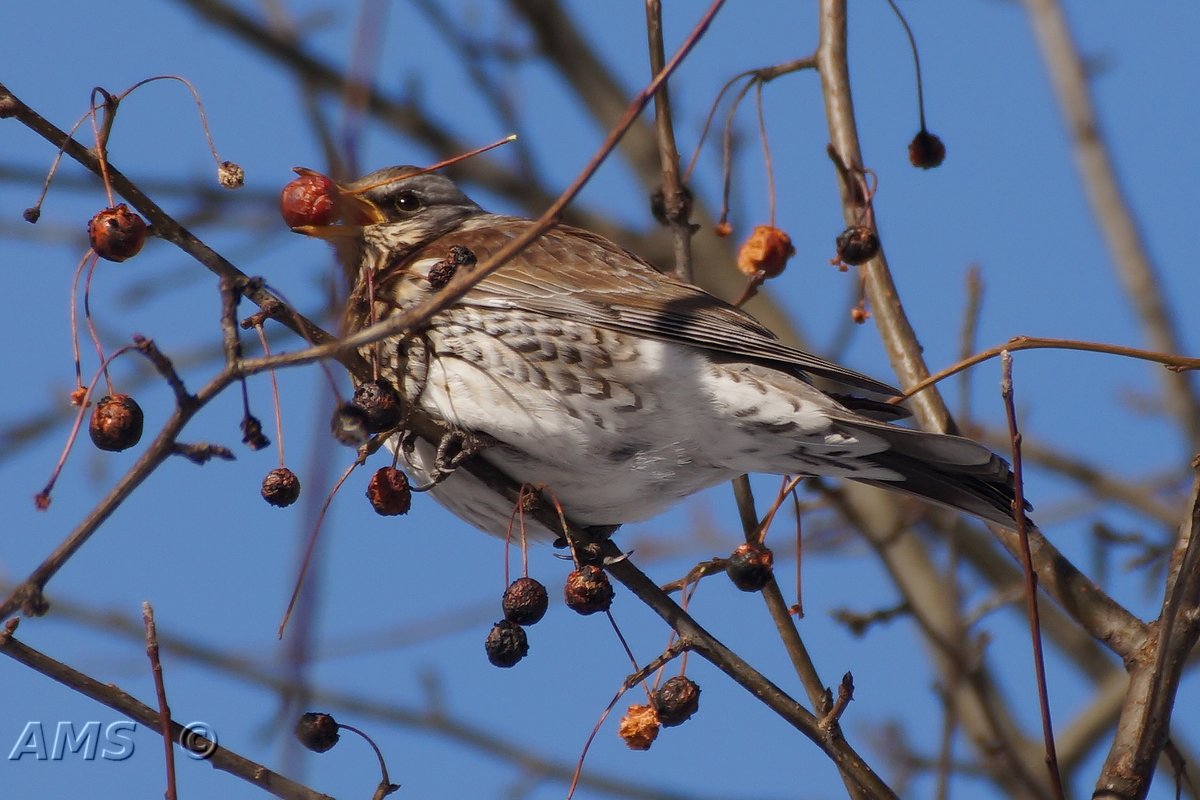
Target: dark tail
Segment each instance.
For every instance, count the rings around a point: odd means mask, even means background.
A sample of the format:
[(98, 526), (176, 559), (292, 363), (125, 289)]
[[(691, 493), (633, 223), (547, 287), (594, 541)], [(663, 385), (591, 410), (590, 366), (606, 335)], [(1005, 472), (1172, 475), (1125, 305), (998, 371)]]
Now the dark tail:
[[(861, 421), (857, 425), (886, 440), (891, 448), (869, 457), (871, 461), (902, 476), (901, 480), (862, 480), (858, 482), (909, 494), (966, 512), (985, 520), (1010, 528), (1015, 528), (1013, 506), (1015, 489), (1012, 471), (1006, 461), (979, 443), (963, 437), (929, 433), (882, 423), (863, 425)], [(1033, 507), (1026, 501), (1025, 508), (1029, 510)]]

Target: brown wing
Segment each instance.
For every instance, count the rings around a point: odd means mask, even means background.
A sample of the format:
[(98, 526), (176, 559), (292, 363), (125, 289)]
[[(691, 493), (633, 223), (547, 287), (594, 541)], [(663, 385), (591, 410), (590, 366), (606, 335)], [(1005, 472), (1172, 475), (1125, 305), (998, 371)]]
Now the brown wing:
[[(894, 387), (786, 344), (750, 315), (694, 286), (658, 272), (646, 262), (603, 237), (580, 229), (559, 225), (537, 240), (521, 255), (481, 281), (463, 302), (483, 306), (523, 309), (557, 317), (584, 321), (602, 328), (704, 348), (765, 362), (790, 372), (803, 371), (877, 394), (892, 396), (900, 393)], [(499, 226), (494, 217), (486, 227), (469, 227), (446, 235), (426, 246), (418, 258), (446, 252), (453, 244), (469, 245), (480, 262), (522, 231), (527, 220), (503, 217)]]

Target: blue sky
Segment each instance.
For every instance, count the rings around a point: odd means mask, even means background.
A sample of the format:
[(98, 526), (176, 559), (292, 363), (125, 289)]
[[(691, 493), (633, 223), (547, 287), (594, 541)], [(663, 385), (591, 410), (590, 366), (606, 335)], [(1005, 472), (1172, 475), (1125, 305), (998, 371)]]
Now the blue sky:
[[(908, 166), (905, 147), (917, 127), (912, 68), (903, 32), (883, 3), (852, 3), (851, 67), (865, 158), (879, 176), (878, 223), (903, 301), (935, 370), (956, 360), (968, 265), (978, 263), (986, 289), (977, 340), (990, 346), (1019, 333), (1145, 345), (1078, 182), (1064, 129), (1023, 11), (1017, 3), (903, 3), (921, 46), (929, 124), (949, 148), (944, 168), (924, 173)], [(497, 735), (569, 766), (629, 667), (606, 622), (555, 608), (530, 632), (532, 656), (512, 671), (493, 670), (481, 652), (503, 588), (502, 547), (426, 501), (401, 521), (376, 517), (360, 500), (365, 474), (335, 501), (320, 544), (311, 683), (320, 688), (419, 712), (433, 702)], [(49, 585), (62, 613), (21, 623), (23, 641), (149, 701), (153, 692), (140, 639), (80, 626), (70, 608), (136, 620), (143, 600), (154, 603), (161, 631), (234, 653), (277, 676), (286, 647), (274, 638), (314, 508), (349, 456), (324, 435), (329, 400), (322, 375), (308, 368), (280, 374), (289, 461), (307, 492), (291, 510), (270, 509), (257, 496), (260, 476), (276, 464), (272, 451), (252, 455), (238, 444), (239, 399), (230, 392), (196, 419), (185, 438), (235, 445), (238, 462), (198, 467), (176, 460), (160, 469)], [(325, 166), (294, 87), (275, 65), (202, 22), (182, 4), (140, 1), (121, 6), (122, 20), (58, 13), (32, 2), (7, 7), (0, 80), (50, 120), (67, 127), (85, 110), (92, 85), (116, 91), (150, 74), (183, 74), (201, 91), (220, 154), (245, 166), (248, 186), (231, 223), (194, 222), (195, 231), (251, 274), (261, 274), (303, 308), (313, 307), (332, 268), (327, 251), (284, 230), (271, 199), (295, 165)], [(1191, 241), (1200, 162), (1196, 4), (1162, 3), (1132, 16), (1127, 3), (1096, 2), (1069, 7), (1080, 47), (1099, 70), (1093, 86), (1104, 132), (1191, 354), (1200, 349), (1200, 326), (1188, 302), (1200, 294)], [(11, 289), (0, 296), (6, 387), (0, 409), (3, 426), (62, 406), (72, 377), (67, 310), (71, 272), (85, 247), (84, 223), (104, 202), (99, 186), (67, 163), (36, 228), (19, 219), (38, 188), (0, 174), (0, 242)], [(816, 749), (695, 657), (687, 670), (704, 688), (701, 713), (662, 736), (649, 753), (628, 753), (606, 724), (588, 758), (590, 769), (697, 797), (829, 797), (840, 792), (836, 774)], [(1042, 352), (1017, 354), (1017, 399), (1026, 435), (1136, 480), (1183, 471), (1190, 456), (1176, 428), (1154, 413), (1159, 368), (1102, 355)], [(918, 738), (940, 711), (915, 625), (902, 619), (856, 640), (828, 616), (838, 607), (868, 610), (896, 602), (881, 567), (864, 546), (853, 543), (835, 554), (806, 560), (803, 634), (827, 683), (852, 670), (858, 692), (844, 723), (852, 741), (882, 766), (865, 730), (890, 719)], [(853, 277), (827, 264), (841, 223), (815, 75), (779, 78), (764, 91), (778, 194), (777, 217), (799, 252), (772, 290), (817, 348), (834, 342), (849, 310)], [(365, 796), (375, 784), (374, 759), (364, 744), (348, 740), (323, 757), (295, 751), (271, 690), (167, 651), (167, 685), (176, 719), (208, 721), (229, 746), (338, 797)], [(137, 260), (99, 266), (91, 297), (98, 324), (109, 345), (143, 332), (176, 359), (193, 390), (213, 373), (213, 363), (187, 360), (219, 346), (217, 290), (211, 276), (164, 243), (152, 240)], [(1, 660), (0, 779), (14, 797), (58, 796), (85, 786), (96, 796), (150, 796), (162, 791), (161, 746), (150, 731), (137, 731), (133, 757), (120, 762), (6, 760), (28, 720), (110, 723), (120, 717), (7, 660)], [(10, 450), (0, 462), (3, 511), (0, 580), (19, 580), (40, 561), (136, 458), (77, 447), (46, 514), (28, 501), (48, 475), (69, 426), (62, 419), (33, 446)], [(739, 71), (805, 55), (816, 41), (812, 3), (731, 3), (678, 77), (675, 98), (681, 150), (690, 154), (703, 116), (723, 81)], [(530, 799), (562, 797), (564, 789), (424, 730), (340, 711), (336, 716), (376, 734), (403, 797), (491, 796), (528, 785)], [(389, 5), (377, 80), (394, 92), (413, 92), (431, 114), (480, 145), (506, 134), (469, 89), (461, 62), (407, 3)], [(177, 84), (145, 87), (123, 105), (109, 150), (113, 163), (135, 178), (196, 187), (214, 173), (189, 97)], [(514, 84), (522, 135), (549, 186), (565, 187), (604, 137), (552, 74), (523, 64), (500, 76)], [(650, 558), (656, 540), (671, 543), (646, 568), (663, 581), (737, 542), (736, 518), (723, 486), (620, 536)], [(705, 625), (777, 680), (798, 692), (759, 600), (710, 581), (692, 606)], [(632, 94), (646, 77), (642, 5), (573, 3), (587, 34)], [(1030, 733), (1037, 729), (1023, 620), (998, 613), (984, 621), (996, 669)], [(767, 217), (766, 191), (748, 104), (738, 119), (748, 144), (736, 166), (734, 223), (739, 238)], [(622, 163), (612, 159), (579, 201), (649, 229), (643, 192)], [(1047, 526), (1048, 536), (1089, 569), (1089, 526), (1099, 518), (1155, 536), (1162, 532), (1127, 512), (1102, 508)], [(287, 4), (295, 17), (324, 19), (311, 45), (340, 64), (353, 41), (353, 14), (308, 2)], [(370, 125), (360, 143), (363, 168), (430, 161), (437, 155)], [(12, 121), (0, 121), (0, 164), (41, 171), (54, 157), (48, 145)], [(666, 644), (667, 630), (622, 592), (616, 615), (639, 658), (649, 659)], [(180, 791), (189, 796), (261, 797), (255, 789), (180, 758)], [(1090, 699), (1075, 671), (1050, 651), (1055, 719), (1064, 726)], [(489, 2), (454, 2), (447, 7), (486, 37), (523, 37), (520, 26)], [(842, 359), (861, 372), (893, 378), (870, 323), (854, 330)], [(970, 398), (975, 419), (1001, 425), (997, 363), (976, 369)], [(1026, 492), (1050, 518), (1079, 495), (1067, 482), (1034, 469)], [(1153, 616), (1158, 599), (1139, 574), (1116, 574), (1110, 590), (1137, 614)], [(1176, 710), (1180, 741), (1200, 746), (1200, 731), (1189, 713), (1200, 686), (1188, 679)], [(170, 392), (156, 382), (136, 390), (153, 432), (168, 414)], [(693, 188), (712, 206), (718, 197), (717, 149), (710, 141)], [(531, 571), (556, 591), (568, 567), (545, 548), (531, 553)], [(705, 4), (671, 3), (667, 46), (680, 41)], [(185, 194), (160, 193), (161, 204), (180, 214), (196, 208)], [(251, 383), (255, 413), (270, 417), (268, 385)], [(955, 796), (984, 796), (979, 785), (963, 779)], [(514, 210), (485, 192), (471, 193), (494, 210)], [(1095, 765), (1082, 771), (1076, 791), (1089, 792)], [(930, 796), (933, 783), (920, 779), (910, 796)], [(1151, 796), (1170, 797), (1170, 782), (1160, 777)], [(148, 298), (129, 293), (148, 282), (160, 289)], [(118, 382), (134, 380), (126, 364), (115, 369)], [(717, 246), (705, 231), (695, 247)], [(714, 539), (686, 544), (696, 530)]]

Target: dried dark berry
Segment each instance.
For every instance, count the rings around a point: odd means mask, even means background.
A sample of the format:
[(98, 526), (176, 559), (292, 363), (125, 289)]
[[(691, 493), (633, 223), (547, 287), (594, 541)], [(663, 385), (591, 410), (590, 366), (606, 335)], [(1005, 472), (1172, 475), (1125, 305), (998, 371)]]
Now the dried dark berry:
[(510, 668), (520, 661), (529, 651), (528, 639), (525, 631), (521, 626), (508, 620), (501, 620), (495, 624), (487, 636), (485, 642), (485, 648), (489, 662), (495, 666), (503, 668)]
[(392, 467), (383, 467), (375, 472), (369, 482), (366, 494), (376, 513), (385, 516), (403, 515), (409, 511), (411, 506), (411, 490), (406, 475), (401, 471)]
[(331, 422), (331, 430), (333, 437), (346, 446), (357, 447), (368, 441), (369, 435), (367, 413), (360, 407), (352, 403), (347, 402), (339, 405), (334, 411)]
[[(665, 190), (660, 186), (650, 197), (650, 204), (652, 215), (658, 223), (665, 226), (672, 222), (667, 208)], [(688, 187), (682, 185), (680, 195), (680, 206), (676, 220), (680, 222), (685, 222), (690, 218), (693, 200), (693, 195)]]
[(659, 733), (660, 728), (658, 716), (655, 708), (651, 705), (635, 705), (628, 706), (625, 716), (621, 719), (618, 729), (618, 734), (630, 749), (637, 750), (648, 750)]
[(295, 728), (295, 735), (302, 745), (313, 752), (324, 753), (336, 745), (340, 738), (338, 731), (340, 727), (331, 715), (318, 712), (307, 712), (300, 717)]
[(453, 245), (450, 250), (450, 254), (447, 258), (437, 262), (431, 266), (428, 275), (428, 280), (432, 288), (437, 290), (446, 286), (455, 275), (460, 267), (470, 268), (478, 262), (474, 252), (462, 245)]
[(296, 168), (300, 176), (287, 184), (280, 193), (280, 210), (285, 223), (291, 228), (308, 225), (329, 225), (336, 217), (335, 200), (336, 186), (330, 178), (312, 171)]
[(739, 589), (749, 592), (759, 591), (767, 585), (773, 575), (773, 552), (762, 544), (743, 543), (734, 550), (726, 563), (726, 571), (731, 580)]
[(359, 385), (356, 389), (351, 402), (366, 413), (366, 429), (368, 433), (375, 434), (394, 428), (401, 420), (400, 399), (391, 383), (382, 378)]
[(261, 494), (264, 500), (275, 507), (287, 507), (294, 503), (299, 497), (301, 489), (298, 477), (288, 468), (282, 467), (270, 471), (263, 479), (261, 487)]
[(96, 447), (102, 450), (114, 452), (123, 451), (137, 444), (141, 437), (143, 429), (144, 415), (139, 405), (127, 394), (115, 394), (101, 399), (94, 410), (89, 423), (89, 434)]
[(598, 567), (591, 565), (584, 565), (568, 575), (564, 589), (564, 598), (567, 606), (581, 615), (587, 615), (606, 611), (610, 608), (614, 594), (613, 588), (606, 574)]
[(27, 222), (33, 224), (37, 223), (41, 215), (41, 211), (39, 207), (35, 206), (27, 208), (23, 211), (23, 219)]
[(924, 169), (928, 169), (936, 167), (943, 163), (946, 152), (945, 146), (939, 137), (922, 128), (911, 141), (908, 147), (909, 160), (914, 166)]
[(658, 719), (664, 727), (679, 726), (697, 712), (699, 705), (700, 687), (685, 676), (680, 675), (668, 679), (655, 693), (654, 699), (658, 714)]
[(521, 577), (512, 582), (505, 590), (502, 600), (502, 606), (505, 619), (520, 625), (533, 625), (542, 619), (548, 609), (548, 595), (546, 587), (537, 580), (527, 577)]
[(144, 220), (124, 204), (105, 209), (93, 216), (88, 224), (88, 234), (91, 247), (101, 257), (114, 262), (121, 262), (136, 255), (143, 247), (147, 234), (147, 226)]
[(857, 266), (867, 262), (879, 252), (879, 240), (871, 227), (864, 225), (853, 225), (846, 228), (836, 239), (837, 255), (837, 262)]
[(243, 437), (242, 441), (254, 451), (258, 451), (266, 448), (270, 446), (270, 441), (263, 433), (261, 421), (256, 417), (247, 413), (241, 423), (241, 429), (243, 433)]

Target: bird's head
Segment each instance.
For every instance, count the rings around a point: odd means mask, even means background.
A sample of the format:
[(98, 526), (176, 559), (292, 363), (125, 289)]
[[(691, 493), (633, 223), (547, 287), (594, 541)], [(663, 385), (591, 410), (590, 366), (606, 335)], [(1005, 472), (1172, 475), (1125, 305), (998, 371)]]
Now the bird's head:
[(336, 185), (334, 203), (342, 222), (338, 224), (296, 226), (293, 231), (328, 240), (336, 246), (352, 283), (367, 263), (378, 269), (393, 263), (437, 238), (453, 230), (469, 217), (482, 213), (482, 209), (446, 177), (411, 166), (394, 166), (375, 171), (347, 184)]

